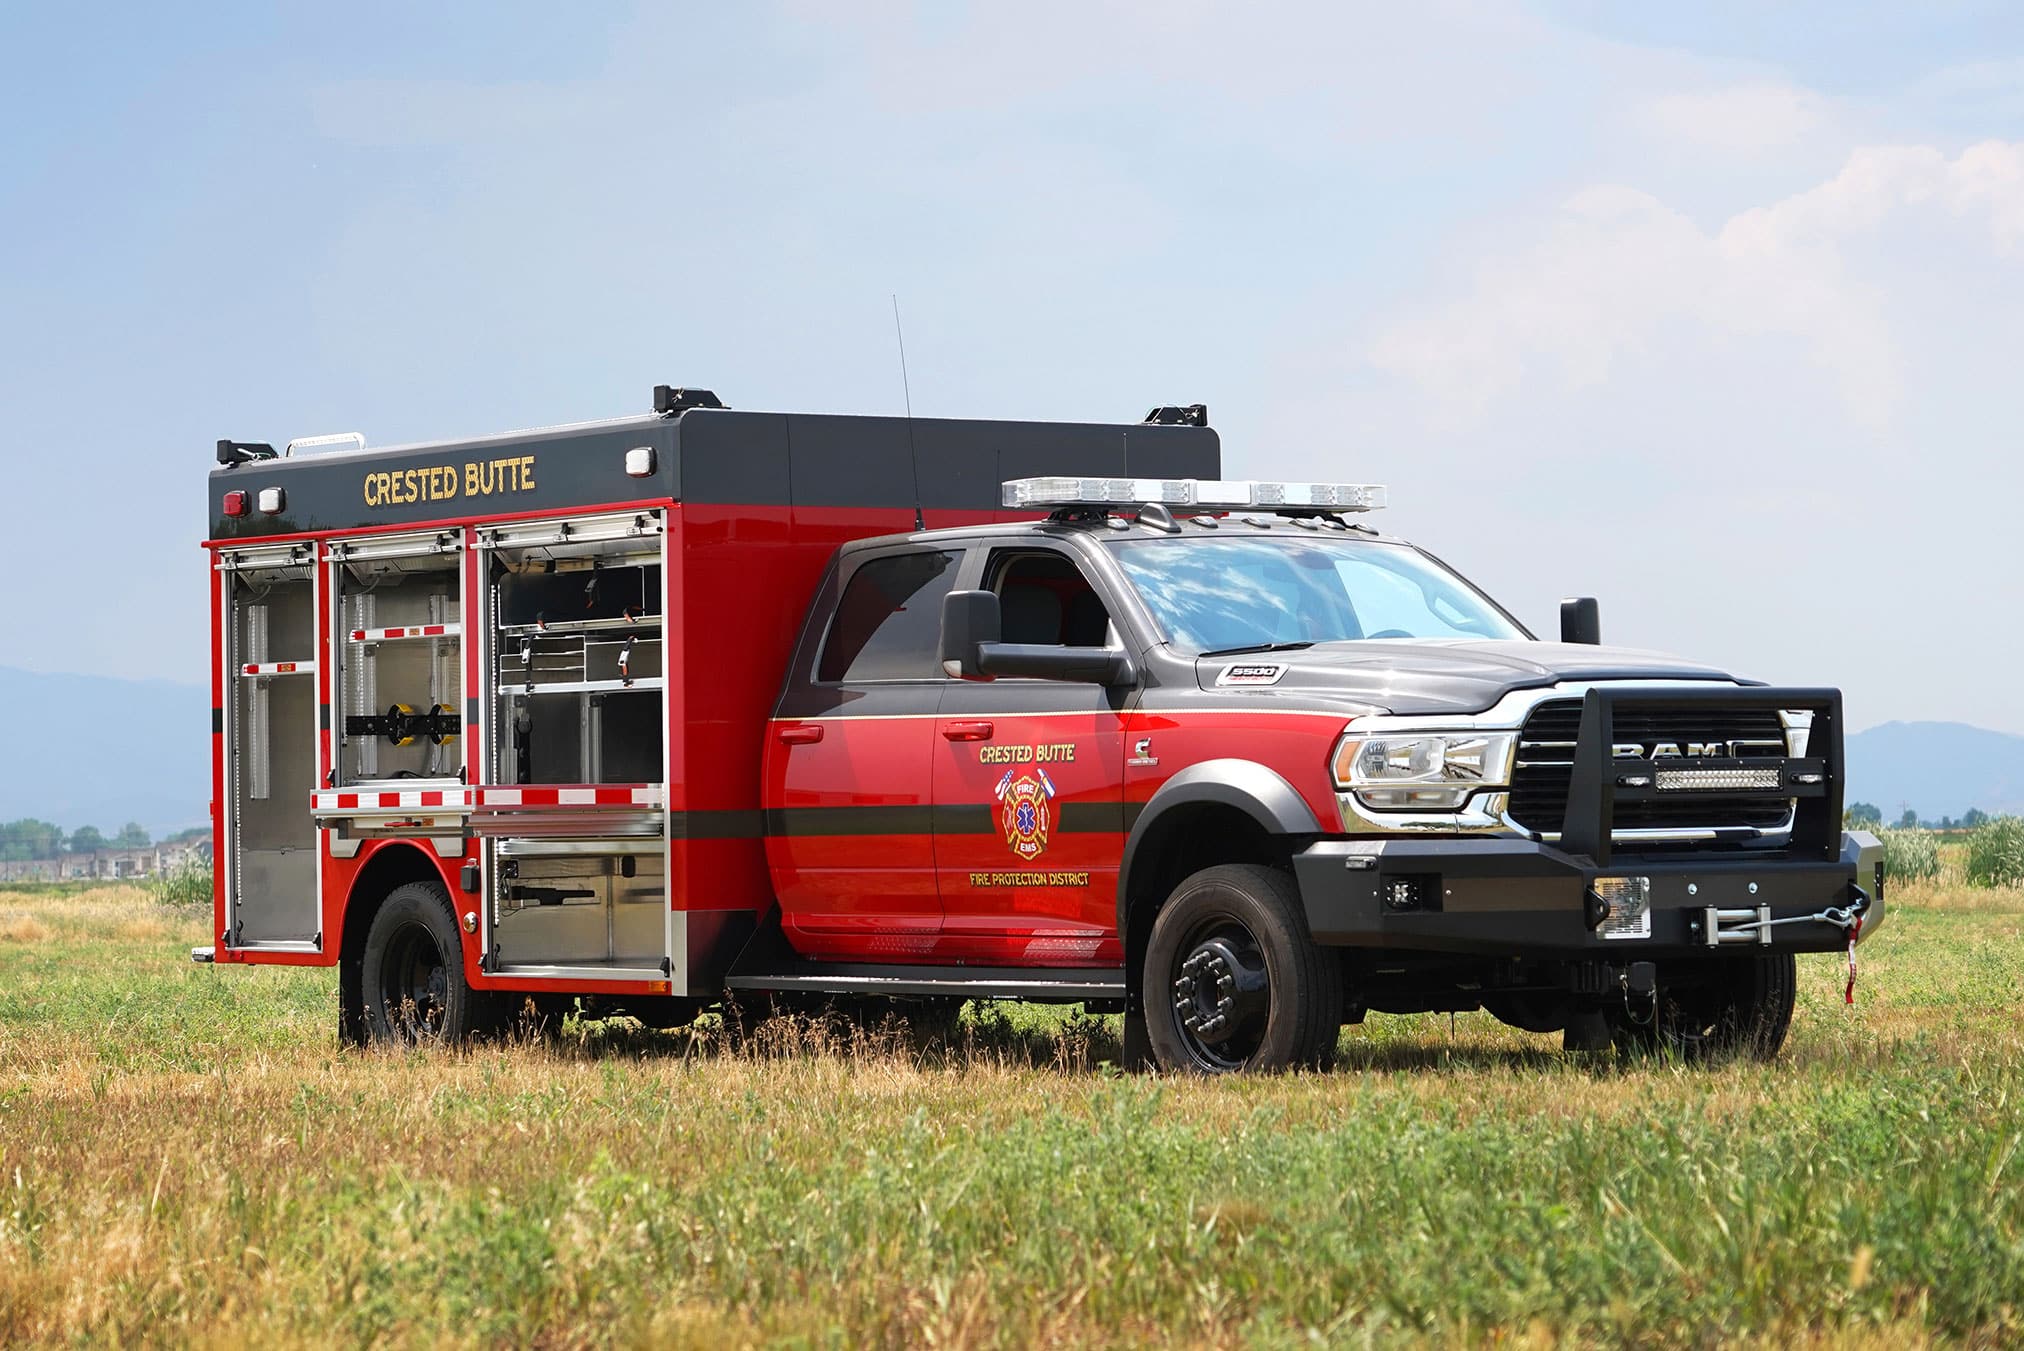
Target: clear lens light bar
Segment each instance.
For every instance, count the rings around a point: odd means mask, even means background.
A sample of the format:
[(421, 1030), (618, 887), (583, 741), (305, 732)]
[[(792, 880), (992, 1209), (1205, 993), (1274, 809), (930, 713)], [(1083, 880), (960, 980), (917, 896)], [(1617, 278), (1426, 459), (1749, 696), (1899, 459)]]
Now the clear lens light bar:
[(1170, 507), (1205, 509), (1286, 508), (1314, 508), (1331, 511), (1360, 512), (1381, 509), (1387, 505), (1386, 485), (1342, 483), (1122, 478), (1083, 478), (1051, 476), (1008, 480), (1002, 486), (1002, 504), (1008, 508), (1042, 508), (1157, 503)]

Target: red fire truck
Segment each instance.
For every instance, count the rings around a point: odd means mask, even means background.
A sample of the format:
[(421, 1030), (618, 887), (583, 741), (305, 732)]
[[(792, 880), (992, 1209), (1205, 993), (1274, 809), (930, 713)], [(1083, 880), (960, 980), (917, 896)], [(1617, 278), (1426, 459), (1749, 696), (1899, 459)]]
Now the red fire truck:
[(1319, 1062), (1364, 1011), (1478, 1009), (1579, 1046), (1668, 1044), (1688, 1052), (1776, 1051), (1791, 1016), (1795, 952), (1849, 949), (1882, 921), (1882, 854), (1871, 836), (1842, 833), (1840, 698), (1832, 689), (1768, 689), (1691, 662), (1599, 647), (1593, 601), (1566, 603), (1561, 643), (1545, 642), (1431, 555), (1362, 524), (1384, 491), (1368, 484), (1228, 482), (1202, 406), (1158, 408), (1141, 423), (1106, 425), (781, 414), (726, 409), (710, 392), (659, 387), (652, 414), (463, 441), (368, 450), (356, 435), (271, 445), (221, 440), (210, 483), (217, 939), (197, 961), (337, 966), (343, 1033), (362, 1042), (466, 1037), (528, 1006), (629, 1014), (665, 1027), (742, 998), (911, 1001), (926, 1016), (981, 997), (1073, 1002), (1124, 1015), (1128, 1057), (1205, 1073)]

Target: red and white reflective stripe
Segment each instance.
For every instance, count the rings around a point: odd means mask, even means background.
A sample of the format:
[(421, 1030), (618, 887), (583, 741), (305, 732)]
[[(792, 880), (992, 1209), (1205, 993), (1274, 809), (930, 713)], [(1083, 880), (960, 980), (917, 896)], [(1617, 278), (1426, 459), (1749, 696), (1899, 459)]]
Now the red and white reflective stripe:
[(316, 790), (313, 794), (313, 810), (321, 811), (450, 809), (462, 811), (470, 806), (471, 792), (468, 788), (448, 789), (365, 792), (345, 790)]
[(461, 637), (461, 624), (437, 624), (433, 625), (380, 628), (352, 630), (349, 635), (352, 641), (379, 641), (428, 637)]
[(475, 808), (567, 808), (571, 807), (658, 808), (664, 804), (664, 788), (659, 785), (593, 785), (589, 786), (528, 786), (370, 791), (327, 789), (313, 791), (313, 810), (324, 812), (410, 810), (431, 809), (465, 811)]
[(660, 785), (600, 786), (538, 786), (480, 787), (477, 806), (494, 808), (576, 807), (585, 806), (610, 807), (661, 807), (665, 798)]
[(257, 663), (245, 664), (242, 668), (242, 674), (252, 676), (296, 674), (309, 674), (315, 672), (316, 666), (313, 661)]

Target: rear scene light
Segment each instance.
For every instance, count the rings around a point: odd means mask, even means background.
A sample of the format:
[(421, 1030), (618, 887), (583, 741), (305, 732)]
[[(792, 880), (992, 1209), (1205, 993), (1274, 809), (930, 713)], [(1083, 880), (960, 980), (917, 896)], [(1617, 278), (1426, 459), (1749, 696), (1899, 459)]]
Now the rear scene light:
[(242, 490), (235, 490), (226, 493), (223, 498), (222, 509), (225, 517), (244, 517), (248, 511), (247, 494)]
[(284, 509), (286, 499), (284, 489), (277, 487), (259, 489), (257, 500), (258, 509), (262, 514), (277, 515)]

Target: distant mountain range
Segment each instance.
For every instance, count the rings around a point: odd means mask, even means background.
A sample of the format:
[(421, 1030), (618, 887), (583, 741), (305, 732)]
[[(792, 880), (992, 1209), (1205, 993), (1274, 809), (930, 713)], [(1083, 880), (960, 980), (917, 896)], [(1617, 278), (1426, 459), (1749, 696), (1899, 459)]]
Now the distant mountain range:
[[(90, 824), (110, 833), (135, 820), (157, 836), (205, 822), (209, 791), (209, 694), (202, 686), (85, 676), (38, 674), (0, 666), (0, 821), (33, 816), (71, 830)], [(1994, 814), (2024, 814), (2024, 737), (1946, 722), (1892, 722), (1851, 735), (1847, 742), (1850, 781), (1846, 800), (1872, 803), (1893, 821), (1908, 803), (1926, 820), (1960, 816), (1972, 807)]]
[(205, 823), (210, 790), (209, 692), (201, 686), (87, 676), (40, 674), (0, 666), (0, 821), (34, 817), (72, 831), (89, 824), (110, 835), (128, 821), (138, 822), (156, 837)]
[(1848, 802), (1861, 801), (1878, 806), (1887, 822), (1894, 822), (1908, 804), (1924, 819), (1957, 818), (1976, 808), (1993, 815), (2024, 815), (2024, 737), (1951, 722), (1891, 722), (1850, 735), (1846, 742), (1849, 771)]

